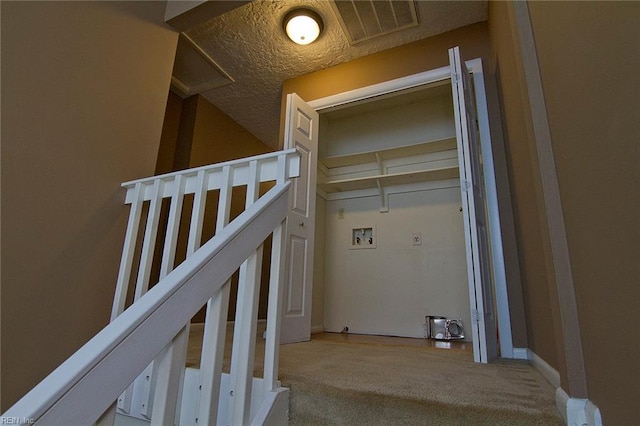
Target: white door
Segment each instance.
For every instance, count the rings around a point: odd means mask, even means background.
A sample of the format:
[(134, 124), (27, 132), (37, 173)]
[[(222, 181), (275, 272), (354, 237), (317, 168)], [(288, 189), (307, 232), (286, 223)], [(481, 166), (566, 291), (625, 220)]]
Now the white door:
[(457, 143), (466, 245), (466, 251), (470, 299), (475, 361), (486, 363), (496, 358), (498, 354), (496, 322), (493, 305), (489, 240), (485, 207), (482, 161), (477, 126), (474, 95), (469, 71), (460, 57), (459, 47), (449, 49), (452, 87), (455, 113)]
[(319, 117), (317, 112), (296, 94), (288, 94), (287, 100), (284, 149), (295, 148), (302, 154), (300, 177), (293, 180), (291, 203), (287, 223), (287, 247), (285, 273), (284, 305), (281, 331), (281, 343), (289, 343), (310, 340), (314, 244), (315, 213), (316, 205), (316, 188), (318, 133)]

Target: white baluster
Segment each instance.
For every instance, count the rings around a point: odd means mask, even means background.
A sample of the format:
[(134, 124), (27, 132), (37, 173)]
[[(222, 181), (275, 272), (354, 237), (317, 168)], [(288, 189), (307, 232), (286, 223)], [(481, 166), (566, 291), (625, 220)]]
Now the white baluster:
[[(265, 393), (274, 390), (278, 387), (279, 352), (280, 340), (280, 322), (282, 315), (282, 309), (284, 289), (284, 278), (286, 239), (286, 221), (284, 221), (273, 231), (268, 302), (267, 320), (265, 342), (264, 369), (263, 384)], [(286, 155), (280, 155), (278, 159), (277, 184), (284, 183), (286, 179), (288, 163)]]
[(116, 290), (111, 315), (112, 322), (124, 309), (131, 272), (137, 237), (143, 204), (144, 194), (144, 186), (140, 183), (136, 183), (134, 191), (125, 238), (123, 251), (116, 286)]
[(175, 256), (179, 230), (186, 181), (183, 175), (179, 175), (175, 177), (168, 219), (160, 271), (160, 279), (164, 278), (174, 268)]
[[(142, 248), (138, 273), (134, 295), (134, 303), (138, 300), (147, 292), (149, 285), (149, 281), (155, 248), (161, 206), (162, 204), (162, 194), (164, 182), (157, 178), (153, 184)], [(153, 369), (153, 364), (152, 362), (134, 382), (133, 386), (139, 388), (142, 398), (139, 409), (143, 416), (150, 417), (154, 384)]]
[[(156, 383), (152, 407), (151, 423), (159, 425), (172, 425), (179, 416), (180, 403), (186, 358), (189, 330), (189, 324), (187, 324), (163, 351), (154, 362), (154, 374)], [(161, 281), (174, 267), (176, 249), (185, 188), (185, 179), (183, 175), (177, 175), (174, 180), (173, 191), (171, 195), (171, 202), (159, 277)]]
[(154, 250), (157, 235), (159, 218), (162, 201), (162, 191), (164, 183), (160, 180), (156, 180), (153, 185), (147, 220), (144, 237), (136, 286), (135, 290), (134, 301), (137, 301), (141, 296), (145, 294), (148, 289)]
[(170, 344), (166, 346), (158, 357), (153, 362), (153, 378), (155, 382), (155, 390), (152, 396), (153, 400), (152, 405), (151, 424), (160, 426), (169, 425), (173, 425), (179, 416), (179, 402), (181, 398), (186, 360), (186, 355), (189, 332), (189, 327), (187, 324), (174, 338)]
[[(263, 245), (260, 245), (258, 249), (243, 263), (240, 269), (232, 355), (230, 381), (229, 414), (232, 424), (247, 424), (250, 420), (251, 399), (257, 325), (258, 306)], [(250, 162), (246, 199), (246, 208), (250, 206), (258, 199), (259, 187), (258, 165), (257, 161)]]
[[(230, 281), (227, 281), (218, 294), (208, 301), (207, 306), (200, 366), (200, 395), (197, 414), (197, 423), (201, 425), (210, 425), (215, 424), (217, 420), (218, 406), (226, 330), (230, 288)], [(223, 177), (220, 189), (216, 227), (217, 234), (228, 224), (230, 213), (233, 184), (233, 169), (229, 166), (224, 166), (222, 175)]]
[[(111, 322), (124, 311), (132, 269), (132, 266), (136, 243), (144, 200), (145, 186), (141, 183), (137, 183), (134, 188), (130, 212), (120, 267), (117, 280), (116, 289), (111, 315)], [(117, 400), (117, 408), (128, 414), (131, 408), (131, 396), (132, 384), (125, 390)]]
[(196, 189), (194, 193), (194, 197), (192, 213), (187, 246), (187, 258), (192, 254), (200, 247), (201, 241), (203, 223), (204, 213), (206, 203), (207, 183), (208, 174), (203, 170), (198, 171)]
[[(131, 209), (129, 217), (120, 267), (114, 300), (113, 307), (111, 311), (111, 322), (124, 311), (131, 273), (133, 266), (133, 260), (140, 223), (146, 190), (146, 185), (138, 182), (135, 186), (131, 203)], [(133, 391), (133, 382), (127, 389), (121, 394), (116, 403), (118, 408), (126, 413), (131, 413), (131, 398)]]
[(284, 276), (285, 258), (284, 253), (286, 247), (285, 243), (286, 233), (286, 222), (283, 222), (273, 231), (268, 303), (264, 363), (264, 388), (265, 394), (269, 391), (275, 390), (278, 386), (279, 351), (280, 341), (280, 322), (282, 315), (282, 311), (284, 288), (283, 280)]
[[(280, 184), (284, 183), (288, 176), (290, 172), (290, 165), (286, 154), (280, 154), (277, 159), (277, 163), (276, 184)], [(296, 170), (296, 174), (298, 174), (300, 170)], [(299, 160), (299, 157), (296, 158)], [(299, 169), (299, 166), (296, 168)]]

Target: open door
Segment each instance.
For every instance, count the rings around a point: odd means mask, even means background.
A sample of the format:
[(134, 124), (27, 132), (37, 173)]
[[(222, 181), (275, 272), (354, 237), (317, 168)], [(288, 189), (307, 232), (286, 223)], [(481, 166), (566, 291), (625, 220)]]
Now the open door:
[(470, 73), (460, 57), (459, 47), (449, 49), (450, 66), (456, 125), (456, 131), (462, 200), (471, 313), (474, 354), (474, 361), (485, 363), (495, 359), (498, 355), (496, 320), (493, 307), (493, 301), (489, 239), (485, 209), (484, 188), (480, 142), (478, 134), (475, 100)]
[(296, 148), (302, 156), (301, 161), (300, 177), (293, 179), (292, 194), (287, 222), (286, 240), (287, 244), (285, 272), (285, 281), (283, 315), (281, 326), (281, 343), (289, 343), (309, 340), (311, 327), (312, 282), (313, 278), (314, 242), (316, 198), (317, 154), (319, 117), (317, 112), (296, 94), (287, 95), (284, 149)]

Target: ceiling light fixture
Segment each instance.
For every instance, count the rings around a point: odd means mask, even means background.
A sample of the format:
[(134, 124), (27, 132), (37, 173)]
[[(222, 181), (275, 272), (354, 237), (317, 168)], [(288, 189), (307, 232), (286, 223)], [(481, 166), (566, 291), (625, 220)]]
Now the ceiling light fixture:
[(306, 45), (311, 43), (319, 37), (323, 30), (323, 22), (321, 16), (316, 12), (310, 9), (302, 8), (292, 10), (286, 14), (283, 20), (283, 28), (288, 37), (294, 42), (301, 45)]

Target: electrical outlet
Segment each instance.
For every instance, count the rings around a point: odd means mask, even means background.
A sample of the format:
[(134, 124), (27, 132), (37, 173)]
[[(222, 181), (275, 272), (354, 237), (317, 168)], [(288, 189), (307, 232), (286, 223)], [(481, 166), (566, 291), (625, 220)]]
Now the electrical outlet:
[(422, 238), (421, 233), (417, 232), (419, 233), (413, 233), (412, 236), (412, 242), (413, 246), (421, 246), (422, 244)]

